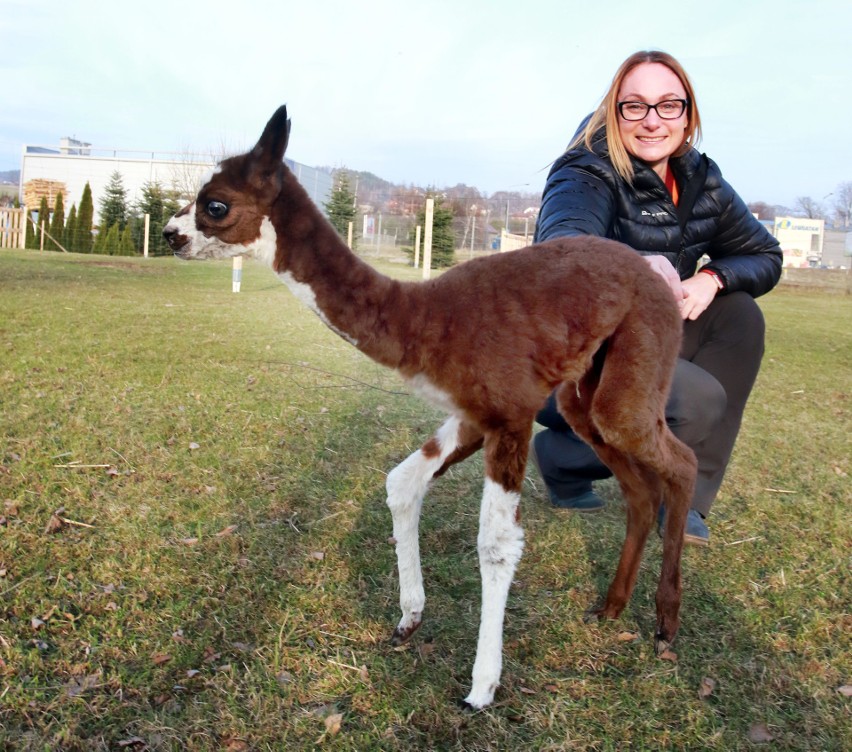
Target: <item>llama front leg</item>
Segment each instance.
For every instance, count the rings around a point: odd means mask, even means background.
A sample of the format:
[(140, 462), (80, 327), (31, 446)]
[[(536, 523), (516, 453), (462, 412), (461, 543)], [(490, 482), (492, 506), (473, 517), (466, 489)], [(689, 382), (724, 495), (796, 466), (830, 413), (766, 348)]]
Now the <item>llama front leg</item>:
[(486, 477), (480, 516), (478, 550), (482, 584), (482, 608), (476, 656), (472, 673), (472, 688), (465, 701), (471, 708), (480, 709), (491, 703), (500, 680), (502, 668), (503, 626), (506, 602), (516, 567), (523, 550), (523, 531), (518, 522), (520, 493), (508, 490), (501, 484)]
[(419, 521), (424, 496), (433, 477), (444, 466), (446, 459), (458, 449), (461, 424), (459, 418), (451, 417), (441, 427), (433, 438), (396, 467), (388, 474), (386, 483), (387, 501), (393, 520), (393, 533), (396, 543), (402, 617), (392, 637), (392, 643), (397, 646), (408, 640), (421, 624), (425, 600), (419, 552)]

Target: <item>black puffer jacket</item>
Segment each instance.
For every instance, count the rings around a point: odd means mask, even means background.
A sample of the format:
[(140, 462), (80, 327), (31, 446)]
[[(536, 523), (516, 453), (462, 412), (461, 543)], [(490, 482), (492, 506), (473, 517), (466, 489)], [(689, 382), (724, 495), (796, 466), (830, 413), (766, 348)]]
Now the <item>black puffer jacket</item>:
[(668, 162), (679, 187), (680, 198), (677, 208), (661, 179), (647, 164), (633, 157), (634, 179), (632, 187), (618, 175), (609, 158), (604, 134), (602, 129), (593, 139), (591, 152), (582, 145), (566, 153), (554, 163), (545, 186), (536, 232), (536, 242), (569, 235), (595, 235), (621, 241), (645, 255), (658, 254), (667, 257), (684, 280), (695, 274), (698, 260), (706, 253), (711, 260), (706, 266), (722, 276), (726, 291), (744, 291), (756, 297), (770, 291), (780, 279), (782, 254), (777, 242), (760, 222), (755, 219), (743, 201), (723, 178), (716, 164), (694, 149)]

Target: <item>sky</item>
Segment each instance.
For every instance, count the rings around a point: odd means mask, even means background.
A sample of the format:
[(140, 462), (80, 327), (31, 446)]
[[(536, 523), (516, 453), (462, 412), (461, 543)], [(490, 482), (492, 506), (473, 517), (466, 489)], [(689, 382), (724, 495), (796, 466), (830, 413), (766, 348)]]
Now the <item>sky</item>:
[(250, 149), (276, 107), (286, 102), (293, 125), (287, 156), (303, 164), (365, 170), (396, 183), (443, 187), (464, 183), (488, 194), (501, 190), (541, 192), (550, 163), (559, 156), (582, 118), (597, 106), (621, 61), (637, 49), (663, 49), (678, 58), (693, 80), (703, 124), (702, 150), (718, 163), (724, 175), (745, 200), (792, 207), (804, 195), (830, 206), (837, 185), (852, 180), (852, 4), (849, 0), (652, 0), (426, 0), (335, 0), (205, 0), (126, 2), (122, 0), (0, 0), (0, 170), (20, 169), (22, 144), (57, 146), (61, 136), (72, 136), (98, 147), (222, 155)]

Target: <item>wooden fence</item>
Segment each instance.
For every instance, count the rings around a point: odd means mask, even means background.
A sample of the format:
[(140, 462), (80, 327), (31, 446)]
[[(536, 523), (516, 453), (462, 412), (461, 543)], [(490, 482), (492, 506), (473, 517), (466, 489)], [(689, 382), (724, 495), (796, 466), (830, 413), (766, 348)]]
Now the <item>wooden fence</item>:
[(15, 248), (24, 248), (25, 242), (25, 234), (26, 208), (8, 208), (4, 207), (0, 209), (0, 249)]

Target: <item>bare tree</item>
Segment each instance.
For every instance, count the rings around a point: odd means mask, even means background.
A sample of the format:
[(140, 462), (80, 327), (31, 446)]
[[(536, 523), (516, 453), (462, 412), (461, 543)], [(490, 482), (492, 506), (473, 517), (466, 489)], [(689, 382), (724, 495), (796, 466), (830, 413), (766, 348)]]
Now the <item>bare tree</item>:
[(839, 222), (842, 222), (844, 227), (848, 229), (852, 223), (852, 182), (845, 182), (838, 185), (835, 191), (835, 201), (834, 206), (836, 215)]
[(748, 210), (757, 215), (758, 219), (763, 220), (771, 220), (775, 218), (776, 214), (776, 207), (769, 205), (762, 201), (748, 203)]
[(808, 218), (815, 219), (824, 219), (825, 215), (825, 209), (820, 203), (808, 196), (801, 196), (796, 199), (794, 207), (794, 211)]

